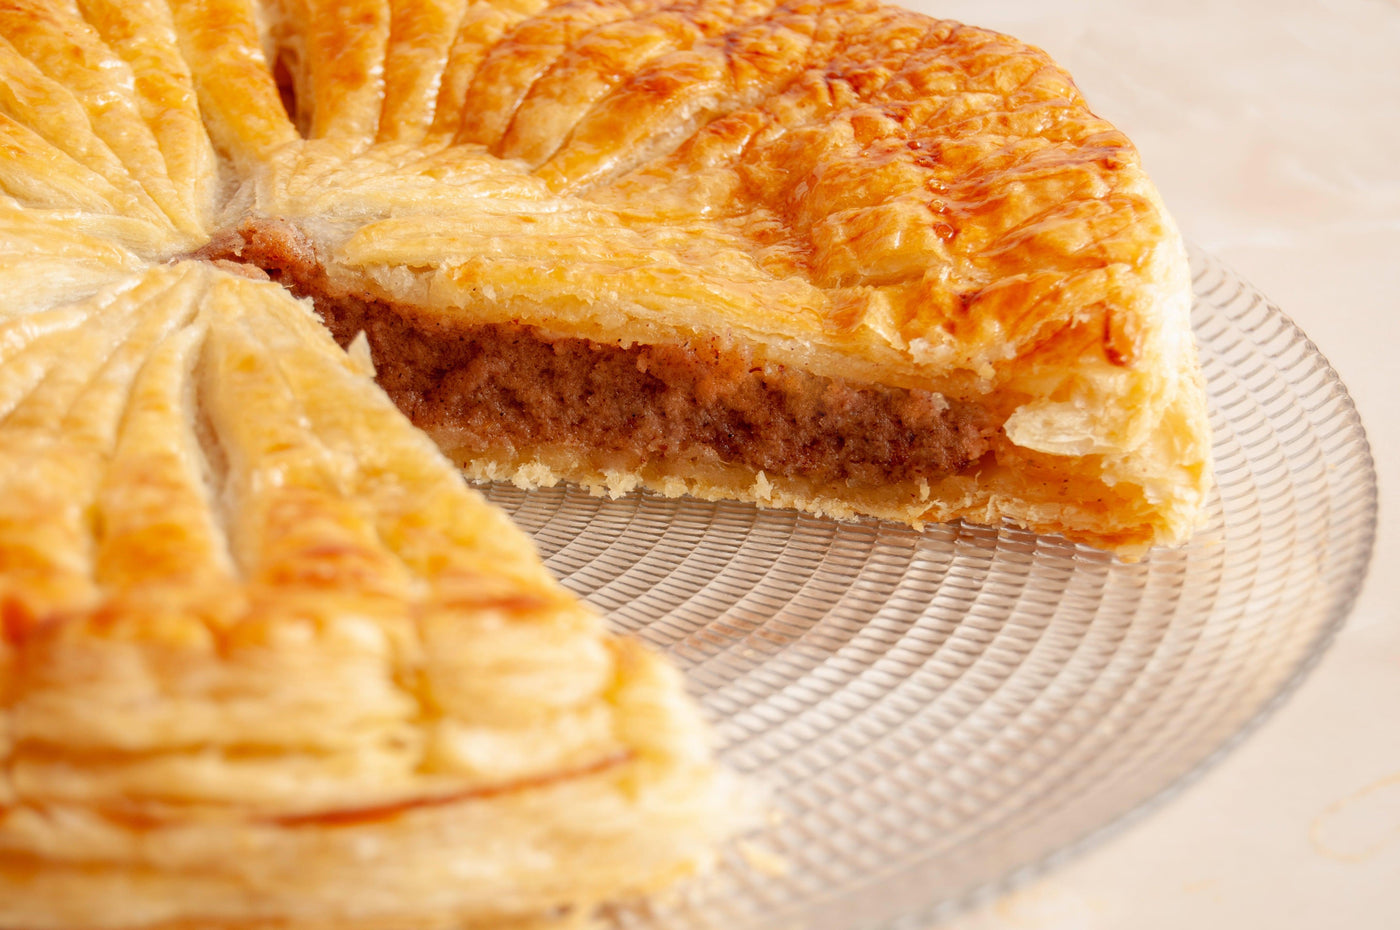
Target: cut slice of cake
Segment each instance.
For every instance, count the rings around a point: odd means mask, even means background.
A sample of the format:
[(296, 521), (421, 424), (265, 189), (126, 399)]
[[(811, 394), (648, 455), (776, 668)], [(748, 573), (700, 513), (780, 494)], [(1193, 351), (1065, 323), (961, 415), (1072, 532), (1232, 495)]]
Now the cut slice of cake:
[(0, 682), (0, 927), (474, 926), (587, 912), (596, 903), (650, 890), (696, 868), (744, 817), (743, 796), (712, 766), (706, 731), (674, 672), (638, 645), (606, 635), (599, 618), (551, 580), (524, 535), (464, 484), (460, 474), (370, 381), (362, 352), (343, 353), (307, 309), (276, 286), (187, 261), (134, 274), (85, 298), (0, 321)]

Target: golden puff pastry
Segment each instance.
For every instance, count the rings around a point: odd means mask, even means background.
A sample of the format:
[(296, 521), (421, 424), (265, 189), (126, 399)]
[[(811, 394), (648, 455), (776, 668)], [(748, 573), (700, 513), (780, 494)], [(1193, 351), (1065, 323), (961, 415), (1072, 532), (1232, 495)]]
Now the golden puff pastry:
[(1016, 40), (870, 2), (703, 0), (180, 0), (15, 0), (0, 7), (0, 904), (2, 928), (507, 927), (585, 914), (598, 902), (650, 890), (694, 869), (744, 818), (743, 794), (712, 764), (703, 727), (676, 674), (640, 647), (608, 636), (597, 617), (551, 582), (523, 536), (463, 485), (461, 475), (727, 497), (845, 517), (1014, 522), (1134, 556), (1192, 531), (1209, 485), (1209, 437), (1188, 317), (1189, 281), (1179, 237), (1126, 138), (1092, 114), (1063, 70)]
[(0, 322), (0, 605), (5, 613), (0, 652), (0, 927), (476, 926), (586, 910), (596, 902), (648, 890), (696, 867), (741, 817), (742, 795), (711, 763), (705, 729), (674, 673), (637, 645), (607, 636), (596, 616), (551, 581), (526, 538), (483, 500), (368, 379), (363, 351), (341, 352), (309, 311), (278, 287), (191, 261), (137, 271), (82, 298)]
[(1198, 523), (1210, 478), (1208, 425), (1189, 321), (1189, 277), (1181, 241), (1127, 138), (1090, 112), (1068, 76), (1042, 53), (1006, 37), (868, 2), (355, 4), (332, 15), (310, 1), (248, 11), (234, 32), (273, 63), (255, 75), (229, 54), (191, 61), (215, 139), (237, 164), (242, 182), (205, 254), (255, 263), (315, 304), (342, 343), (365, 331), (385, 389), (469, 474), (533, 484), (563, 478), (614, 491), (636, 487), (910, 521), (1007, 519), (1135, 556), (1152, 544), (1181, 542)]

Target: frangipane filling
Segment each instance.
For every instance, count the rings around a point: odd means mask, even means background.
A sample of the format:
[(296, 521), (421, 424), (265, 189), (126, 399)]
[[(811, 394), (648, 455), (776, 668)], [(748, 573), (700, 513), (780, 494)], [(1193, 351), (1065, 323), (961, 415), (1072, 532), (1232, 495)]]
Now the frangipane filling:
[(969, 470), (988, 452), (996, 427), (980, 407), (927, 391), (855, 383), (755, 362), (747, 353), (714, 340), (702, 345), (621, 345), (547, 334), (520, 323), (473, 323), (395, 306), (370, 295), (336, 292), (310, 248), (285, 223), (250, 222), (206, 251), (209, 257), (239, 261), (257, 267), (301, 297), (310, 297), (335, 337), (345, 345), (363, 331), (371, 348), (379, 383), (414, 423), (436, 437), (450, 436), (453, 455), (523, 458), (534, 449), (571, 448), (595, 471), (647, 469), (680, 474), (687, 468), (739, 467), (769, 476), (873, 489), (925, 479), (931, 482)]

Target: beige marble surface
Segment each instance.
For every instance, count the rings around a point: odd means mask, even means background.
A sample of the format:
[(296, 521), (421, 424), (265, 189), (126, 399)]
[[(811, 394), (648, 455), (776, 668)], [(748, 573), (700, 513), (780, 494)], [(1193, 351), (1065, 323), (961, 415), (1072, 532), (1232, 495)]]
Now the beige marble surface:
[(1044, 3), (906, 0), (915, 9), (1009, 32), (1044, 48), (1069, 69), (1096, 110), (1129, 132), (1186, 235), (1222, 259), (1284, 309), (1322, 349), (1353, 393), (1375, 450), (1382, 499), (1378, 543), (1369, 579), (1352, 618), (1324, 660), (1294, 696), (1238, 749), (1167, 805), (1039, 880), (950, 922), (951, 930), (1162, 930), (1231, 928), (1389, 930), (1400, 927), (1400, 496), (1400, 273), (1400, 0), (1343, 0), (1207, 3), (1202, 0)]

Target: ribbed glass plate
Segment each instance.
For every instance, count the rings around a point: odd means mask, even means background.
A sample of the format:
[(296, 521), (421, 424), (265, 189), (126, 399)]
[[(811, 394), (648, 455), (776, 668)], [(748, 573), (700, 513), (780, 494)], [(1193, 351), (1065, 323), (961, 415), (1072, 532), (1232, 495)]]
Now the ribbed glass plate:
[(775, 818), (750, 844), (783, 865), (777, 872), (736, 851), (680, 900), (615, 915), (622, 927), (837, 929), (916, 926), (1084, 844), (1221, 755), (1286, 694), (1321, 653), (1354, 601), (1369, 558), (1376, 520), (1374, 471), (1363, 429), (1343, 385), (1313, 345), (1277, 308), (1209, 256), (1196, 252), (1194, 321), (1209, 389), (1218, 479), (1209, 524), (1186, 549), (1154, 551), (1139, 564), (1122, 564), (1094, 550), (1010, 528), (937, 525), (921, 533), (879, 522), (839, 523), (788, 512), (637, 494), (613, 502), (565, 487), (528, 493), (495, 485), (489, 494), (533, 535), (554, 572), (623, 628), (669, 654), (685, 671), (718, 729), (724, 762), (770, 787)]

